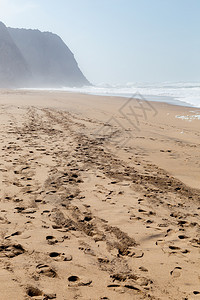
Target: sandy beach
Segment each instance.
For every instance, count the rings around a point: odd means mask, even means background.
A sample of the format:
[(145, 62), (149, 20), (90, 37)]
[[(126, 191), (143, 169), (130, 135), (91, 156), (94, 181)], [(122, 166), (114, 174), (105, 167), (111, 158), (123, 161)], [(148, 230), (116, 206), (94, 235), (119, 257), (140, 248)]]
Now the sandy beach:
[(0, 176), (1, 180), (0, 199), (0, 300), (45, 299), (117, 300), (150, 299), (200, 299), (200, 220), (199, 216), (200, 204), (200, 118), (200, 108), (195, 108), (113, 97), (105, 97), (62, 92), (13, 90), (0, 90), (0, 134)]

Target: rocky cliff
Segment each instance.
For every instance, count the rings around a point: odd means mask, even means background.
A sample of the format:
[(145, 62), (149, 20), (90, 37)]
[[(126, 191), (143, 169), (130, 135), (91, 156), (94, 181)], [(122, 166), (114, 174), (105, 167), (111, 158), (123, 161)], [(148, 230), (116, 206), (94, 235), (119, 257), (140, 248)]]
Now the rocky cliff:
[(12, 39), (6, 27), (3, 23), (0, 22), (0, 87), (7, 87), (18, 86), (23, 85), (23, 82), (27, 82), (27, 79), (31, 77), (31, 73), (28, 65), (22, 54)]
[(79, 68), (73, 54), (58, 35), (48, 32), (41, 32), (38, 30), (16, 29), (12, 28), (7, 28), (4, 24), (0, 22), (0, 87), (51, 87), (74, 86), (81, 86), (90, 84)]

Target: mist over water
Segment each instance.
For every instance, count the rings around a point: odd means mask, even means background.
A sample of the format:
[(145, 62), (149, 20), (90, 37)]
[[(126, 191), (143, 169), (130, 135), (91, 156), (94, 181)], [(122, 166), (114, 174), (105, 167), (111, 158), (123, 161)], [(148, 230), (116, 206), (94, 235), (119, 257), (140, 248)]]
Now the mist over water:
[(77, 88), (65, 87), (58, 89), (54, 89), (48, 88), (44, 90), (58, 90), (62, 91), (75, 92), (87, 94), (107, 96), (133, 97), (141, 96), (147, 100), (153, 101), (164, 102), (177, 105), (186, 105), (191, 106), (200, 107), (200, 83), (195, 82), (189, 83), (184, 82), (174, 83), (167, 82), (163, 83), (155, 83), (151, 84), (147, 83), (128, 83), (125, 85), (117, 85), (99, 84), (95, 86), (86, 86), (81, 88)]

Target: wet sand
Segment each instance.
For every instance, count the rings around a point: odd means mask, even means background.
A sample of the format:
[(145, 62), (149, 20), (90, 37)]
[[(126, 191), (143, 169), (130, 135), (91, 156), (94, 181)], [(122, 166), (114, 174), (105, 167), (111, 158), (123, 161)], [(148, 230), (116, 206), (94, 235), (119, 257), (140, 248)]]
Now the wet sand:
[[(200, 245), (200, 192), (199, 188), (200, 176), (200, 120), (195, 119), (194, 115), (200, 115), (200, 109), (169, 105), (164, 103), (148, 102), (111, 97), (104, 97), (74, 94), (62, 92), (13, 91), (4, 90), (0, 91), (0, 135), (0, 175), (1, 179), (0, 202), (0, 281), (1, 299), (57, 299), (61, 300), (72, 299), (94, 300), (105, 299), (115, 300), (122, 299), (200, 299), (200, 263), (199, 259)], [(175, 116), (189, 116), (192, 120), (180, 119)]]

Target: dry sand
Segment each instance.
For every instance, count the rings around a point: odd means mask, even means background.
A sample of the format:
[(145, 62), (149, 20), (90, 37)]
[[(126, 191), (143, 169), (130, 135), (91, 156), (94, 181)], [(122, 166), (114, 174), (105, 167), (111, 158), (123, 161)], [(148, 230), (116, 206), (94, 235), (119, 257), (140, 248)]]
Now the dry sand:
[(200, 114), (198, 109), (132, 100), (128, 104), (126, 99), (72, 94), (61, 92), (5, 91), (0, 92), (1, 135), (0, 140), (0, 175), (1, 179), (0, 204), (0, 300), (45, 299), (79, 299), (84, 300), (115, 299), (200, 299), (200, 222), (199, 218), (200, 200), (199, 186), (200, 180), (200, 120), (183, 120), (175, 117)]

